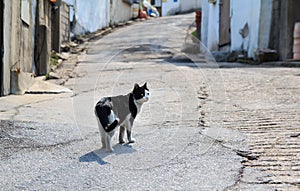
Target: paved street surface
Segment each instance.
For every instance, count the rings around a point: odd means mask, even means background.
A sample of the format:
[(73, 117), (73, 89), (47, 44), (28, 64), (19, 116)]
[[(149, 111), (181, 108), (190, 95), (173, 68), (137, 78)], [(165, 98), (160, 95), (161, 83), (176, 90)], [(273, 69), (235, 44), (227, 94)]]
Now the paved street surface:
[[(0, 97), (0, 159), (0, 190), (226, 190), (300, 190), (300, 68), (289, 68), (231, 63), (215, 63), (210, 55), (190, 34), (195, 14), (188, 14), (151, 20), (120, 28), (98, 40), (87, 43), (86, 53), (80, 56), (75, 68), (76, 78), (70, 78), (63, 84), (74, 93), (50, 94), (29, 94), (21, 96)], [(126, 94), (132, 90), (134, 83), (143, 83), (147, 81), (152, 95), (150, 101), (145, 104), (141, 113), (136, 119), (133, 130), (136, 143), (121, 145), (117, 143), (117, 136), (113, 139), (115, 152), (109, 153), (101, 149), (100, 135), (93, 112), (94, 104), (103, 96)]]

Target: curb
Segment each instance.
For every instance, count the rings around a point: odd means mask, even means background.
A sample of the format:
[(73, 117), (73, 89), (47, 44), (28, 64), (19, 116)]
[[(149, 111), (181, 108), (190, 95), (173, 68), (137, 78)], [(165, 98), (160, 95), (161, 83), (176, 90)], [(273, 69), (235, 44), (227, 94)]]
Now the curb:
[(300, 61), (279, 61), (275, 62), (265, 62), (260, 65), (263, 65), (272, 66), (287, 67), (300, 67)]

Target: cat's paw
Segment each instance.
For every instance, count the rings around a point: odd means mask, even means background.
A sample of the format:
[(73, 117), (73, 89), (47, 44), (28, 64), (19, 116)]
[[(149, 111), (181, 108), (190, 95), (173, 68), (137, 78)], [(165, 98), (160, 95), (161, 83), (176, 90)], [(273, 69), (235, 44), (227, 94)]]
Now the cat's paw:
[(112, 148), (107, 148), (106, 151), (109, 152), (114, 152), (114, 149)]
[(124, 144), (125, 142), (125, 140), (124, 139), (120, 139), (119, 142), (119, 144)]
[(129, 141), (129, 143), (135, 143), (137, 141), (133, 138), (132, 137)]

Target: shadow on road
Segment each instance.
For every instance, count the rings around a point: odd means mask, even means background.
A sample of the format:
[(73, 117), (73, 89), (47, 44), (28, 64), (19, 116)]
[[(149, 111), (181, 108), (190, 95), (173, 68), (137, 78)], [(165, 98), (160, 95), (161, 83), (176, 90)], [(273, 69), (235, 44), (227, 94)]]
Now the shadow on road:
[(103, 148), (92, 151), (84, 155), (79, 158), (79, 162), (96, 162), (101, 165), (103, 165), (110, 164), (104, 160), (107, 157), (111, 155), (115, 155), (128, 154), (136, 152), (136, 151), (131, 145), (127, 144), (121, 145), (122, 144), (118, 144), (114, 146), (115, 151), (113, 152), (108, 152), (104, 149)]

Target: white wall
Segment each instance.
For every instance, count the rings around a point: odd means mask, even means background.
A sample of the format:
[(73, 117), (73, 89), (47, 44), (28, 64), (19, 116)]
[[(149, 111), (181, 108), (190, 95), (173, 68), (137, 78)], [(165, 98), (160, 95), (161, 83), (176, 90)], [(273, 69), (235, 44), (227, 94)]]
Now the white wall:
[[(230, 4), (231, 24), (231, 40), (230, 51), (243, 49), (248, 52), (248, 57), (254, 57), (255, 51), (259, 48), (268, 48), (270, 32), (270, 25), (272, 17), (272, 0), (231, 0)], [(220, 0), (217, 0), (216, 4), (209, 3), (206, 0), (202, 2), (201, 40), (204, 45), (211, 51), (219, 51), (218, 43), (219, 45), (219, 19), (220, 9), (219, 4)], [(239, 32), (245, 25), (248, 22), (249, 34), (244, 40)]]
[(219, 0), (217, 0), (217, 4), (208, 3), (208, 1), (204, 0), (202, 3), (202, 15), (201, 28), (202, 32), (201, 39), (203, 44), (211, 51), (216, 51), (218, 50), (219, 38)]
[(65, 2), (69, 4), (74, 5), (74, 7), (76, 22), (75, 29), (74, 27), (73, 32), (76, 34), (80, 34), (88, 32), (94, 32), (98, 30), (99, 29), (109, 26), (110, 18), (110, 0), (64, 0)]
[(204, 0), (202, 4), (202, 11), (201, 28), (201, 41), (207, 48), (208, 38), (208, 26), (207, 28), (209, 20), (208, 14), (209, 16), (209, 5), (208, 1), (206, 1)]
[(162, 16), (173, 15), (179, 12), (180, 8), (180, 1), (187, 1), (185, 0), (165, 0), (165, 2), (162, 1)]
[[(243, 43), (243, 49), (247, 51), (248, 51), (248, 56), (253, 58), (255, 50), (259, 47), (258, 46), (259, 28), (260, 22), (261, 0), (231, 0), (231, 50), (240, 50)], [(239, 33), (240, 29), (242, 29), (246, 23), (248, 23), (249, 29), (249, 35), (244, 40), (242, 37)]]
[(202, 4), (202, 0), (166, 0), (164, 1), (166, 2), (162, 1), (162, 16), (173, 15), (177, 13), (187, 12), (201, 9)]
[(114, 0), (113, 2), (112, 0), (112, 5), (110, 15), (110, 22), (113, 24), (130, 20), (132, 18), (131, 7), (129, 4), (122, 2), (124, 1), (118, 0)]
[[(201, 9), (202, 5), (202, 0), (181, 0), (180, 3), (180, 12), (187, 12), (195, 10), (197, 10)], [(208, 0), (203, 0), (206, 1)]]

